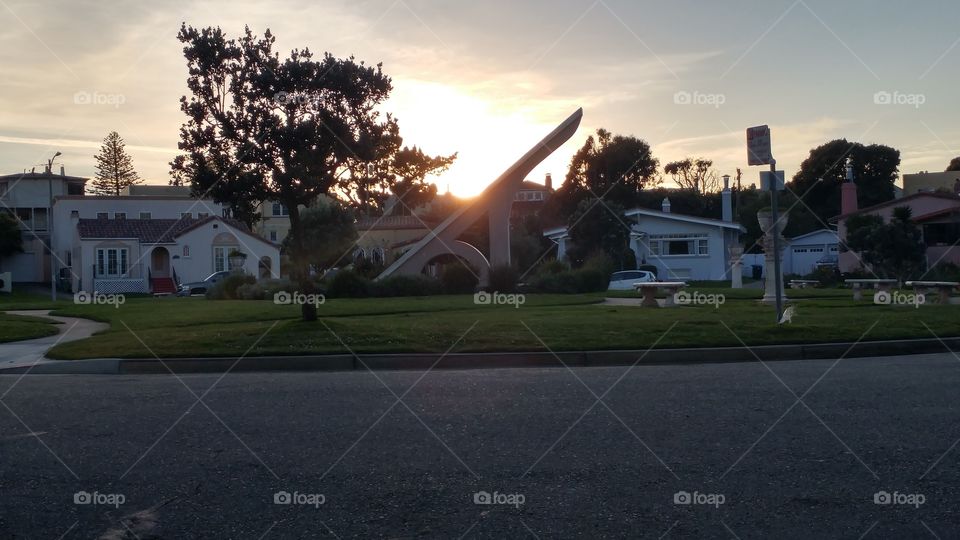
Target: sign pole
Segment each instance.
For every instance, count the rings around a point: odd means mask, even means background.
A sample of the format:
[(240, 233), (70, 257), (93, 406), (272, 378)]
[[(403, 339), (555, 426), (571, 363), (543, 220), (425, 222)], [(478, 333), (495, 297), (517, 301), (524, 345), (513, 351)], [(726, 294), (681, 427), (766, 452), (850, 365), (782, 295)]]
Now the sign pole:
[(771, 173), (770, 178), (771, 202), (771, 212), (773, 223), (772, 227), (774, 256), (774, 272), (776, 303), (776, 320), (778, 324), (783, 311), (783, 297), (781, 271), (781, 261), (779, 219), (778, 194), (779, 188), (779, 184), (776, 172), (776, 159), (771, 159), (770, 164)]

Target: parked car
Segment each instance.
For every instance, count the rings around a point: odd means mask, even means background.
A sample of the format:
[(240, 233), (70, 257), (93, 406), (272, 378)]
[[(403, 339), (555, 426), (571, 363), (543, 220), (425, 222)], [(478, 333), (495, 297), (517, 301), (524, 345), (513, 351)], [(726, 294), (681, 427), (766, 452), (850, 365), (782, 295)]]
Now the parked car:
[(230, 275), (231, 271), (222, 271), (213, 273), (202, 281), (182, 284), (178, 293), (181, 296), (189, 296), (195, 294), (205, 294), (214, 284)]
[(608, 290), (633, 290), (633, 284), (643, 282), (654, 282), (658, 280), (652, 272), (639, 270), (624, 271), (616, 272), (612, 275), (608, 286)]

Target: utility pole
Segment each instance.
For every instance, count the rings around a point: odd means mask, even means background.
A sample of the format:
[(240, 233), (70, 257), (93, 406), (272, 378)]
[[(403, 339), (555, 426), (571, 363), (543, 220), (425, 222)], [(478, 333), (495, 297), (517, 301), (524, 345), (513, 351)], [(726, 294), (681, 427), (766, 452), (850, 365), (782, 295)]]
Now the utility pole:
[(48, 248), (50, 255), (50, 281), (51, 301), (57, 301), (56, 286), (56, 254), (54, 248), (54, 230), (53, 207), (53, 166), (54, 160), (62, 153), (58, 151), (48, 162), (47, 168), (48, 178), (49, 205), (47, 212)]

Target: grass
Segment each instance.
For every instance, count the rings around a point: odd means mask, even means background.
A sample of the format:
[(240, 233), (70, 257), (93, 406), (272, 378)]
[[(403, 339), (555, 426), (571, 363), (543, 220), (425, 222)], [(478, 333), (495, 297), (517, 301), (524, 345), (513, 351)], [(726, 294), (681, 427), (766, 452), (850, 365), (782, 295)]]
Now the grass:
[(58, 330), (55, 325), (60, 323), (54, 320), (40, 317), (15, 315), (0, 313), (0, 343), (45, 337), (57, 334)]
[(606, 294), (572, 295), (528, 295), (522, 307), (474, 305), (472, 295), (374, 299), (332, 299), (318, 309), (321, 320), (307, 324), (299, 320), (299, 307), (276, 305), (268, 301), (209, 301), (202, 298), (132, 298), (119, 308), (70, 304), (57, 310), (58, 315), (86, 317), (111, 323), (111, 329), (92, 338), (59, 345), (49, 353), (50, 357), (69, 359), (100, 357), (206, 357), (221, 356), (414, 352), (444, 352), (643, 349), (649, 347), (706, 347), (793, 343), (920, 338), (960, 336), (960, 306), (923, 306), (919, 309), (895, 306), (875, 306), (868, 300), (854, 303), (849, 289), (809, 289), (788, 291), (797, 306), (793, 324), (777, 327), (772, 309), (755, 301), (763, 293), (759, 290), (694, 289), (702, 293), (721, 292), (729, 299), (721, 307), (685, 306), (668, 310), (600, 304)]

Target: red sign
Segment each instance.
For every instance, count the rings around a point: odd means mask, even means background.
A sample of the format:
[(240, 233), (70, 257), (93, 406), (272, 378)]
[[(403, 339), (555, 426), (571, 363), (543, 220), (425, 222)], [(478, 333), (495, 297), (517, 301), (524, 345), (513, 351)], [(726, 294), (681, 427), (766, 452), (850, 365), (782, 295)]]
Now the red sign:
[(771, 142), (771, 135), (770, 128), (766, 125), (753, 127), (747, 129), (748, 163), (750, 166), (761, 165), (770, 165), (773, 161)]

